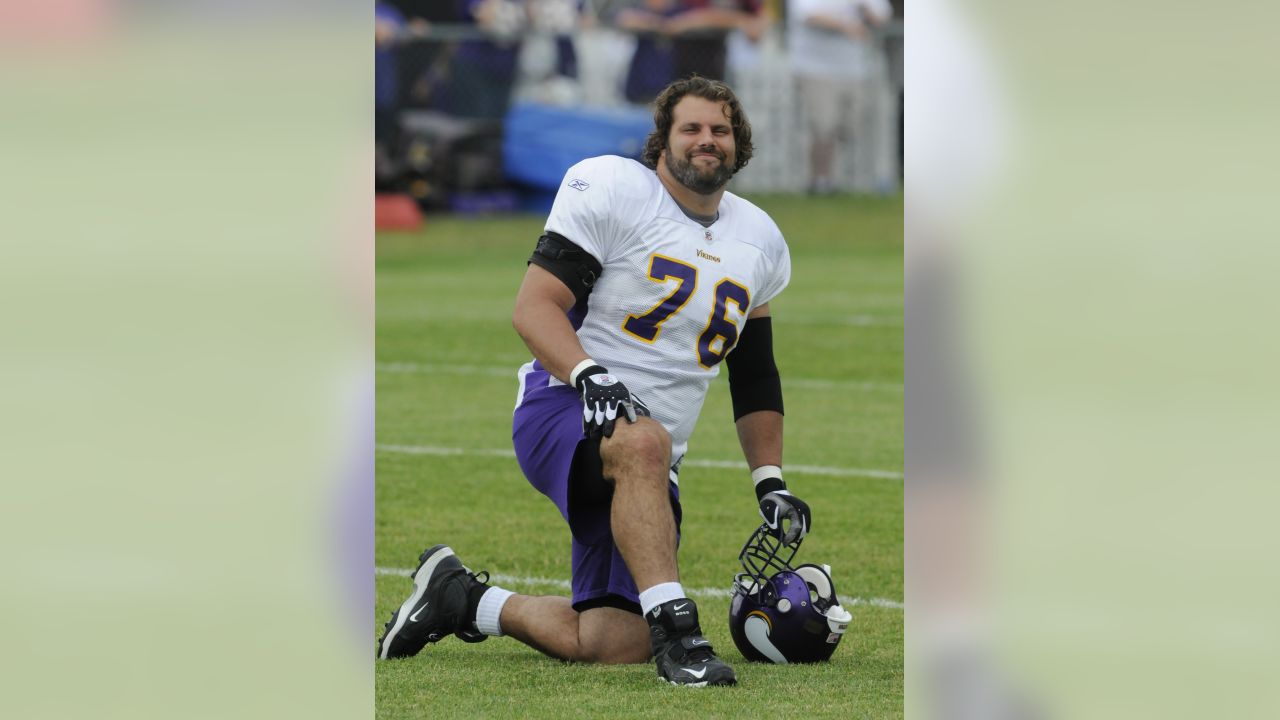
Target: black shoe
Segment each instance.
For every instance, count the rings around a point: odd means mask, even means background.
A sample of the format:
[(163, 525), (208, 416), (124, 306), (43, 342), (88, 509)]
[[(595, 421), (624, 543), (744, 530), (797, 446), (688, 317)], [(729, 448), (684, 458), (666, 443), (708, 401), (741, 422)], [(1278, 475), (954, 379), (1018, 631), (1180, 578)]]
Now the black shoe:
[(467, 627), (470, 608), (469, 591), (477, 580), (463, 565), (450, 548), (444, 545), (435, 545), (420, 555), (420, 563), (413, 576), (414, 591), (386, 623), (383, 636), (379, 642), (378, 657), (382, 659), (409, 657), (418, 654), (426, 644), (436, 642), (453, 632), (469, 642), (483, 641), (484, 636)]
[(692, 600), (684, 598), (663, 603), (645, 615), (650, 627), (651, 643), (659, 678), (678, 686), (701, 687), (709, 685), (735, 685), (736, 678), (733, 670), (716, 656), (710, 643), (701, 634), (696, 606)]
[(486, 640), (488, 636), (476, 629), (474, 624), (480, 598), (489, 588), (489, 573), (485, 571), (474, 573), (464, 567), (468, 574), (468, 588), (467, 592), (468, 602), (467, 614), (462, 627), (454, 633), (456, 637), (468, 643), (477, 643)]

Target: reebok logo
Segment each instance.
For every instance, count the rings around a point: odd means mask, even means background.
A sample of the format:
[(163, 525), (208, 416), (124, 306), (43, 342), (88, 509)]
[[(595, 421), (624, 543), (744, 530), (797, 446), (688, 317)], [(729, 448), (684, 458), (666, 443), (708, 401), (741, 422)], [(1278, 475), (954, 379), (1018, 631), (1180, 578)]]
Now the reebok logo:
[(701, 679), (705, 676), (706, 672), (706, 668), (704, 665), (700, 670), (696, 670), (696, 671), (692, 668), (683, 668), (683, 671), (696, 678)]
[(421, 608), (420, 608), (412, 614), (410, 616), (409, 620), (412, 622), (418, 622), (419, 618), (418, 616), (426, 610), (429, 606), (429, 602), (423, 604)]
[(579, 191), (584, 191), (589, 188), (589, 183), (579, 179), (574, 179), (568, 183), (568, 187), (572, 188)]

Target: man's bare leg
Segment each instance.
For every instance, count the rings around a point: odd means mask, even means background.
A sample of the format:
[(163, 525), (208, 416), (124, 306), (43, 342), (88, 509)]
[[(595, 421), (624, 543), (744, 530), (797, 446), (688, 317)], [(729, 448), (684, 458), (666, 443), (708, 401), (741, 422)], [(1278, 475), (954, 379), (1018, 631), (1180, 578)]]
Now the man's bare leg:
[[(502, 631), (552, 657), (594, 663), (635, 663), (647, 661), (653, 652), (658, 654), (658, 677), (679, 685), (730, 685), (736, 683), (734, 672), (714, 655), (708, 642), (701, 638), (696, 606), (692, 601), (669, 600), (648, 619), (616, 608), (596, 608), (577, 614), (568, 599), (557, 597), (510, 596), (501, 611)], [(669, 493), (670, 437), (661, 425), (645, 417), (633, 424), (619, 422), (612, 436), (601, 441), (603, 476), (614, 484), (614, 495), (611, 506), (611, 524), (614, 540), (639, 588), (664, 587), (683, 594), (678, 582), (675, 520)], [(687, 648), (680, 643), (691, 635), (701, 642), (703, 647)]]
[(504, 633), (547, 655), (564, 660), (607, 664), (642, 663), (651, 660), (648, 626), (641, 615), (610, 607), (593, 608), (580, 613), (574, 610), (569, 599), (562, 597), (513, 595), (503, 607), (500, 622)]
[[(602, 439), (601, 450), (605, 478), (615, 486), (611, 512), (612, 535), (639, 589), (678, 580), (675, 519), (669, 496), (670, 437), (660, 424), (643, 416), (634, 424), (619, 421), (611, 438)], [(500, 621), (502, 632), (550, 656), (565, 660), (610, 664), (647, 662), (651, 658), (649, 626), (641, 615), (615, 608), (594, 608), (581, 613), (574, 610), (570, 600), (565, 597), (512, 595), (502, 607)]]
[(614, 541), (640, 591), (640, 599), (659, 678), (677, 685), (731, 685), (737, 682), (732, 669), (715, 655), (710, 644), (702, 635), (696, 603), (688, 599), (680, 584), (676, 557), (677, 541), (675, 518), (670, 499), (669, 476), (671, 440), (665, 429), (655, 421), (642, 416), (634, 425), (619, 421), (611, 438), (604, 439), (601, 444), (604, 477), (615, 485), (611, 509), (611, 524)]
[(601, 449), (604, 477), (614, 484), (614, 493), (611, 508), (611, 523), (614, 540), (638, 588), (642, 590), (662, 583), (679, 582), (676, 554), (676, 526), (669, 493), (670, 437), (660, 423), (642, 416), (635, 424), (619, 421), (611, 438), (602, 438)]

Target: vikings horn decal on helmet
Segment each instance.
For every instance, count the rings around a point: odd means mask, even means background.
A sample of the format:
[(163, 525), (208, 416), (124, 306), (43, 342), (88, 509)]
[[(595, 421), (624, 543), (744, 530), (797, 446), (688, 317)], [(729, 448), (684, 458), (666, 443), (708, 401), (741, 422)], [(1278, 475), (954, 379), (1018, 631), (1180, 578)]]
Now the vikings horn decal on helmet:
[(852, 618), (851, 614), (840, 606), (829, 566), (808, 564), (793, 567), (791, 563), (799, 549), (801, 538), (787, 544), (773, 536), (766, 525), (761, 525), (747, 542), (738, 558), (745, 572), (736, 575), (730, 611), (730, 628), (734, 642), (746, 658), (753, 661), (782, 664), (826, 661), (830, 658), (845, 633)]

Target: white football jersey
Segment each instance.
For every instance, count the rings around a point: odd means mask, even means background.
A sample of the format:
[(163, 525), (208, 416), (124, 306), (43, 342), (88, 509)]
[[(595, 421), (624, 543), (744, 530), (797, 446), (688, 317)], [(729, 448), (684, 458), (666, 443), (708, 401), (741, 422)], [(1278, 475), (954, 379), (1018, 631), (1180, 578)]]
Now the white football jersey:
[(654, 171), (633, 160), (611, 155), (584, 160), (568, 170), (544, 228), (562, 235), (596, 258), (604, 269), (590, 294), (577, 334), (587, 354), (618, 377), (672, 435), (672, 464), (682, 459), (708, 389), (728, 351), (732, 349), (750, 311), (774, 298), (789, 282), (791, 268), (788, 248), (778, 228), (765, 212), (729, 191), (723, 195), (717, 220), (708, 228), (687, 216), (668, 193)]

